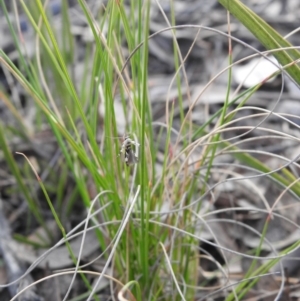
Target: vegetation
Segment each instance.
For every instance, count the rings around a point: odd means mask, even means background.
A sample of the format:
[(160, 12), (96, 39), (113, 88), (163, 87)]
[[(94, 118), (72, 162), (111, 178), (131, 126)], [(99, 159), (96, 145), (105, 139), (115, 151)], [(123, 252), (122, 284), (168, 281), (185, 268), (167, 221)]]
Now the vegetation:
[[(259, 235), (260, 244), (244, 253), (228, 249), (216, 240), (212, 242), (203, 238), (204, 231), (215, 235), (210, 221), (218, 213), (213, 206), (216, 187), (224, 183), (236, 183), (243, 174), (234, 173), (215, 178), (215, 174), (227, 165), (218, 166), (216, 159), (228, 153), (234, 161), (231, 166), (247, 168), (254, 174), (249, 179), (265, 175), (284, 193), (289, 192), (299, 199), (300, 187), (297, 178), (288, 167), (294, 162), (289, 159), (285, 165), (274, 170), (232, 138), (224, 136), (228, 131), (241, 138), (259, 127), (273, 112), (257, 109), (261, 121), (242, 134), (238, 133), (238, 113), (245, 109), (249, 100), (267, 80), (285, 72), (296, 82), (300, 83), (299, 61), (300, 53), (272, 28), (238, 0), (219, 0), (220, 4), (249, 29), (268, 51), (263, 52), (253, 49), (256, 56), (265, 57), (272, 52), (282, 66), (271, 76), (247, 90), (238, 90), (234, 96), (231, 92), (232, 68), (240, 62), (233, 62), (232, 41), (248, 46), (231, 35), (229, 25), (227, 33), (197, 25), (177, 25), (172, 2), (170, 16), (165, 16), (167, 24), (164, 30), (153, 33), (149, 31), (151, 7), (150, 1), (129, 1), (130, 5), (120, 1), (108, 1), (95, 15), (84, 0), (78, 0), (84, 21), (92, 36), (85, 48), (81, 75), (74, 73), (74, 65), (78, 64), (77, 42), (71, 30), (68, 3), (62, 0), (61, 22), (59, 30), (48, 11), (48, 1), (20, 1), (14, 12), (16, 17), (25, 13), (34, 31), (35, 57), (29, 57), (20, 29), (13, 24), (4, 0), (1, 5), (18, 53), (17, 61), (13, 61), (4, 50), (0, 50), (1, 65), (21, 88), (31, 108), (24, 111), (20, 102), (15, 101), (13, 90), (1, 89), (1, 97), (12, 118), (10, 122), (0, 122), (1, 155), (9, 171), (16, 179), (12, 194), (20, 196), (28, 205), (26, 232), (15, 236), (16, 240), (41, 247), (64, 244), (74, 263), (73, 270), (54, 273), (42, 281), (68, 274), (75, 275), (63, 300), (67, 299), (73, 288), (76, 275), (80, 275), (87, 291), (71, 300), (105, 300), (96, 291), (97, 285), (107, 278), (113, 283), (110, 293), (118, 296), (119, 300), (196, 300), (201, 300), (225, 291), (226, 300), (241, 300), (270, 270), (284, 256), (299, 247), (299, 241), (257, 265), (258, 260), (265, 259), (262, 248), (270, 221), (282, 216), (275, 212), (276, 201), (272, 207), (267, 203), (257, 210), (264, 213), (265, 223)], [(194, 101), (186, 90), (189, 86), (185, 60), (180, 51), (176, 36), (184, 28), (190, 28), (197, 42), (199, 31), (210, 30), (228, 38), (228, 67), (210, 81)], [(166, 33), (173, 35), (174, 77), (170, 87), (176, 87), (178, 98), (167, 97), (163, 121), (154, 121), (149, 93), (149, 40)], [(222, 107), (213, 114), (201, 125), (194, 123), (192, 116), (201, 95), (223, 73), (227, 74), (228, 86)], [(246, 274), (237, 283), (218, 282), (219, 287), (211, 288), (216, 278), (230, 278), (227, 271), (229, 264), (225, 257), (231, 250), (234, 262), (243, 257), (253, 260)], [(104, 264), (100, 274), (92, 270), (92, 262), (84, 265), (80, 260), (88, 231), (95, 231), (99, 246), (98, 257)], [(37, 139), (37, 133), (47, 134), (56, 150), (49, 150), (56, 159), (53, 163), (43, 159), (47, 139)], [(220, 251), (225, 261), (221, 264), (208, 254), (201, 252), (201, 243), (207, 243)], [(33, 242), (27, 239), (27, 233), (38, 227), (43, 228), (49, 239)], [(221, 274), (212, 273), (204, 276), (200, 268), (202, 258), (212, 261)], [(28, 143), (35, 153), (33, 157), (15, 148), (12, 143), (15, 139)], [(126, 147), (137, 154), (139, 163), (127, 165), (123, 158)], [(82, 235), (81, 251), (77, 255), (69, 243), (75, 235)], [(80, 226), (70, 225), (68, 219), (76, 220), (79, 207), (86, 219), (76, 221)], [(59, 235), (49, 229), (48, 220), (55, 220), (59, 230)], [(39, 262), (46, 259), (45, 253), (27, 271), (32, 271)], [(119, 157), (119, 153), (127, 133), (129, 138)], [(226, 208), (222, 212), (229, 213), (240, 209)], [(286, 134), (275, 132), (276, 136), (288, 138)], [(35, 157), (40, 158), (38, 163), (33, 162)], [(210, 289), (204, 295), (203, 288)]]

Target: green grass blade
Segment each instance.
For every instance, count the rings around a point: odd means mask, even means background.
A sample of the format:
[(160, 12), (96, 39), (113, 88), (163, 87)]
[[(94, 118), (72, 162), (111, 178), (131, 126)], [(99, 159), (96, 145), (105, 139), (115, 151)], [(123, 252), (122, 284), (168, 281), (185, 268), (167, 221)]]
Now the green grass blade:
[[(219, 0), (220, 5), (221, 4), (235, 17), (258, 39), (265, 48), (269, 50), (276, 49), (293, 46), (285, 39), (275, 30), (239, 0)], [(290, 50), (279, 51), (273, 53), (276, 58), (281, 65), (284, 66), (292, 63), (300, 58), (300, 52), (296, 49), (288, 49)], [(286, 69), (287, 73), (300, 85), (300, 69), (298, 65), (293, 64)]]

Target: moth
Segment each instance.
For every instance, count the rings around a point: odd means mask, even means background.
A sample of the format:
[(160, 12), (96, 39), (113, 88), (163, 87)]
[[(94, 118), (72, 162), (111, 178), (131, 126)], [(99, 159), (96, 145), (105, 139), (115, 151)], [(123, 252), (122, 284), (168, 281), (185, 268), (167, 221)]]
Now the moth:
[(137, 141), (130, 138), (130, 135), (126, 135), (122, 144), (118, 157), (122, 155), (127, 166), (132, 165), (138, 163), (139, 159), (139, 148), (140, 144)]

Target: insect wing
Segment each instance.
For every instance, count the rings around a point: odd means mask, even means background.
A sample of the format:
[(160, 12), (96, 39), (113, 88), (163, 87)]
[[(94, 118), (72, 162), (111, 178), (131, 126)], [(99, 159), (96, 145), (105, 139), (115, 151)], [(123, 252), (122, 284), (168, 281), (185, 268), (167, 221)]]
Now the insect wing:
[(127, 165), (131, 165), (137, 163), (138, 163), (138, 159), (135, 154), (133, 150), (132, 149), (131, 147), (130, 149), (126, 150), (124, 158), (125, 162)]

